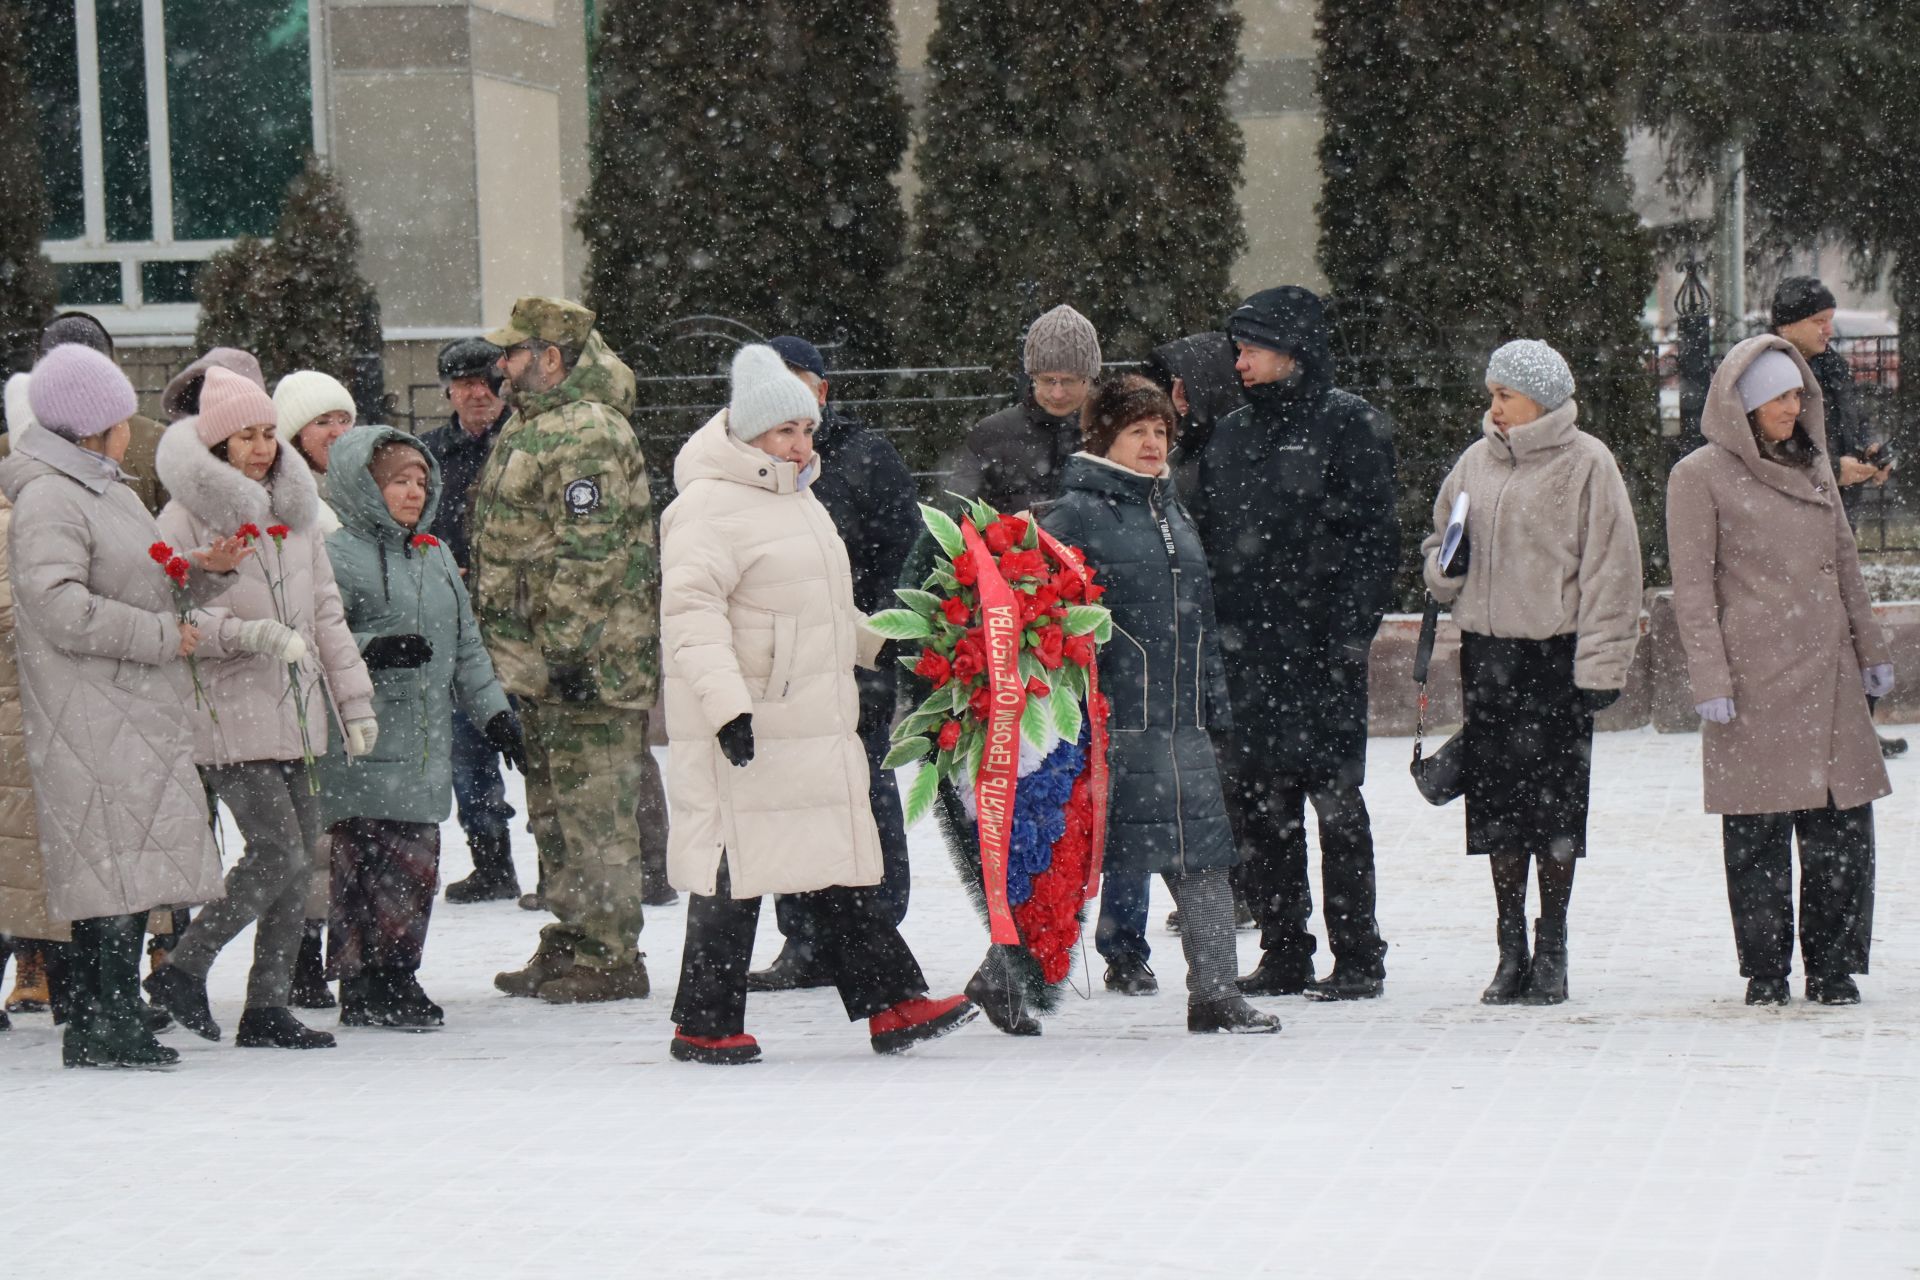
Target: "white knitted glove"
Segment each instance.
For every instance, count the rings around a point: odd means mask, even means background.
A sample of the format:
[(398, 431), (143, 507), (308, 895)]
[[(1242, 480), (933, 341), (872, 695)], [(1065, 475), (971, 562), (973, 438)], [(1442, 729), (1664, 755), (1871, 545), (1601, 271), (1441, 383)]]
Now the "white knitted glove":
[(236, 646), (243, 650), (274, 657), (285, 663), (298, 663), (306, 655), (307, 647), (302, 637), (294, 630), (270, 618), (243, 622), (239, 625)]
[(370, 755), (374, 748), (378, 737), (378, 727), (377, 720), (370, 718), (347, 720), (345, 724), (347, 754), (353, 758), (362, 758)]

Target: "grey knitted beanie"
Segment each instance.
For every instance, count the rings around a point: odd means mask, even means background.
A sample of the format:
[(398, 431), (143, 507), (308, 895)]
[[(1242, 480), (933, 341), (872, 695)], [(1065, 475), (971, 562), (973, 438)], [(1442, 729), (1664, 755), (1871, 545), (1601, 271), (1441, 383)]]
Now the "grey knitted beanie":
[(1027, 332), (1024, 348), (1024, 367), (1029, 376), (1044, 373), (1064, 373), (1077, 375), (1090, 380), (1098, 376), (1102, 362), (1099, 341), (1094, 327), (1090, 321), (1071, 306), (1063, 304), (1036, 318)]
[(1510, 342), (1497, 349), (1490, 358), (1485, 377), (1488, 386), (1501, 385), (1531, 398), (1549, 412), (1559, 407), (1572, 397), (1575, 390), (1575, 380), (1566, 360), (1546, 342), (1532, 339), (1522, 339)]
[(771, 428), (793, 420), (821, 421), (817, 395), (789, 369), (777, 351), (764, 344), (747, 344), (738, 349), (732, 362), (728, 425), (734, 437), (749, 443)]

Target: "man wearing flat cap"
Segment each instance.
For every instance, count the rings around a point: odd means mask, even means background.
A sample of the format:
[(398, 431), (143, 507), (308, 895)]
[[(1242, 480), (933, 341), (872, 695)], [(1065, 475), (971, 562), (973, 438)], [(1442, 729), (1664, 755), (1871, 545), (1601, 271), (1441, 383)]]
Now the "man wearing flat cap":
[(540, 853), (542, 897), (557, 921), (543, 929), (538, 950), (525, 968), (496, 977), (499, 990), (558, 1004), (644, 998), (650, 985), (636, 945), (642, 922), (642, 856), (635, 811), (650, 790), (654, 813), (666, 812), (658, 769), (647, 743), (647, 713), (658, 693), (658, 567), (656, 533), (644, 461), (627, 417), (635, 401), (635, 378), (593, 328), (594, 313), (561, 298), (518, 299), (506, 326), (485, 337), (500, 350), (501, 395), (515, 411), (500, 431), (472, 493), (469, 583), (480, 627), (500, 681), (519, 709), (525, 731), (527, 808)]

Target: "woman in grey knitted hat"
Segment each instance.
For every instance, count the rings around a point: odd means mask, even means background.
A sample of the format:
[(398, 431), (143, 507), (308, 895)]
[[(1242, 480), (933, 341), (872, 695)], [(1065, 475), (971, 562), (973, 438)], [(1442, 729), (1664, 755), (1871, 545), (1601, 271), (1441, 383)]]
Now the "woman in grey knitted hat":
[[(1637, 642), (1642, 582), (1637, 530), (1625, 484), (1607, 446), (1578, 428), (1573, 376), (1564, 358), (1545, 342), (1521, 339), (1494, 351), (1485, 377), (1492, 404), (1482, 420), (1482, 438), (1468, 448), (1445, 479), (1434, 506), (1434, 528), (1422, 546), (1426, 585), (1435, 599), (1450, 606), (1461, 633), (1461, 679), (1465, 708), (1466, 852), (1489, 855), (1498, 911), (1499, 968), (1482, 998), (1486, 1004), (1558, 1004), (1567, 998), (1566, 921), (1576, 859), (1584, 856), (1593, 716), (1619, 698)], [(1535, 867), (1541, 906), (1533, 955), (1528, 954), (1525, 908), (1529, 859)], [(1459, 499), (1466, 498), (1465, 533), (1449, 559), (1441, 555)]]

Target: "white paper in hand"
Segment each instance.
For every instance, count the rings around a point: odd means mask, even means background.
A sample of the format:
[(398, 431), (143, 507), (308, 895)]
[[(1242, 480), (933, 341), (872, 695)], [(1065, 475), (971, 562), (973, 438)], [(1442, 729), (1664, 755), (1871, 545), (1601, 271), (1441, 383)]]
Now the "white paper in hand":
[(1465, 535), (1466, 521), (1469, 505), (1469, 495), (1463, 491), (1457, 497), (1452, 509), (1439, 551), (1439, 565), (1443, 574), (1450, 567), (1453, 557)]

